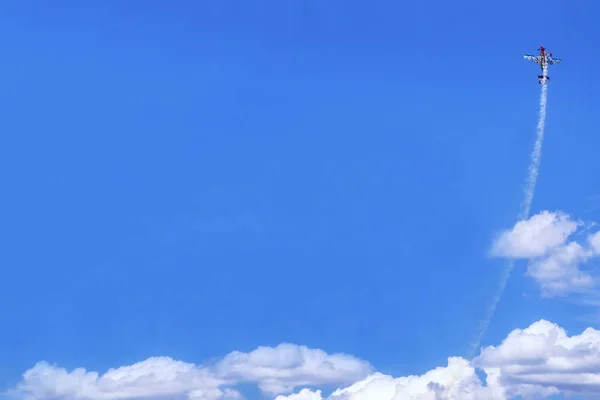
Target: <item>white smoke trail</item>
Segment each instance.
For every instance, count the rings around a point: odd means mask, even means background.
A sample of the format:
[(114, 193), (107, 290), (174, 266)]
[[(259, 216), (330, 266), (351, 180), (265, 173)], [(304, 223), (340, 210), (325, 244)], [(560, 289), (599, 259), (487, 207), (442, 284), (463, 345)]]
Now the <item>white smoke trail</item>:
[[(528, 219), (534, 195), (540, 165), (542, 145), (544, 137), (546, 115), (547, 93), (547, 81), (544, 79), (541, 85), (541, 91), (539, 107), (539, 113), (535, 145), (531, 155), (527, 181), (525, 186), (523, 202), (521, 204), (521, 208), (519, 220)], [(500, 284), (495, 294), (484, 318), (478, 326), (475, 337), (468, 352), (468, 359), (474, 358), (476, 352), (479, 348), (483, 337), (495, 312), (497, 305), (501, 298), (514, 267), (514, 260), (510, 259), (507, 263), (500, 280)], [(544, 67), (543, 76), (547, 77), (547, 66)]]
[[(529, 167), (529, 173), (527, 182), (524, 193), (524, 199), (521, 205), (521, 214), (519, 219), (525, 219), (529, 217), (531, 207), (538, 175), (541, 155), (542, 145), (544, 137), (546, 116), (547, 92), (547, 83), (542, 83), (539, 110), (539, 117), (538, 119), (536, 140), (533, 151), (531, 155), (531, 161)], [(544, 72), (544, 77), (546, 74), (546, 69)]]

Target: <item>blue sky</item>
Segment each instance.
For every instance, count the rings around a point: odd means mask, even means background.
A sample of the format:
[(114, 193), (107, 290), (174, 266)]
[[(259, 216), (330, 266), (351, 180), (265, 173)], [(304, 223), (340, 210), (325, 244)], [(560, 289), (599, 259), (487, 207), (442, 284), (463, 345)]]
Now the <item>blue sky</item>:
[[(0, 76), (2, 203), (0, 303), (0, 381), (9, 389), (38, 361), (45, 360), (71, 370), (80, 366), (97, 372), (162, 355), (197, 363), (237, 350), (245, 352), (285, 342), (354, 355), (371, 363), (376, 370), (396, 376), (422, 373), (465, 353), (506, 263), (487, 255), (496, 233), (515, 224), (535, 132), (539, 96), (538, 67), (521, 57), (544, 45), (564, 62), (550, 70), (546, 139), (532, 212), (562, 210), (584, 220), (600, 221), (599, 157), (598, 81), (593, 79), (600, 8), (596, 1), (460, 2), (443, 2), (271, 1), (244, 2), (78, 1), (44, 2), (20, 0), (0, 4), (1, 70)], [(524, 263), (519, 263), (482, 344), (499, 344), (509, 332), (545, 318), (577, 334), (594, 323), (580, 318), (581, 306), (541, 297), (535, 283), (524, 275)]]

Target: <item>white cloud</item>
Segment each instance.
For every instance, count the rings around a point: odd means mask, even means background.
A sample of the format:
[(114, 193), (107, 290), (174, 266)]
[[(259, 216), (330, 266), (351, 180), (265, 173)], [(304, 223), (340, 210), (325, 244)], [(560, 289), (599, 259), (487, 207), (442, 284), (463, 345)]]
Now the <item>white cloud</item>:
[(582, 244), (568, 240), (583, 224), (570, 218), (566, 213), (544, 211), (526, 220), (520, 221), (510, 230), (502, 232), (493, 245), (491, 253), (494, 257), (519, 258), (529, 259), (527, 275), (535, 279), (540, 286), (544, 296), (557, 296), (588, 289), (596, 285), (596, 280), (589, 274), (581, 270), (581, 266), (592, 258), (600, 255), (600, 232), (587, 236), (587, 241)]
[[(218, 388), (211, 388), (207, 389), (196, 389), (190, 392), (189, 392), (187, 396), (189, 400), (240, 400), (244, 399), (243, 395), (238, 391), (234, 389), (228, 388), (222, 390)], [(143, 397), (148, 398), (148, 395), (144, 395)], [(152, 397), (157, 397), (154, 393)]]
[(197, 365), (172, 359), (168, 357), (156, 357), (128, 366), (111, 369), (102, 375), (81, 368), (69, 371), (41, 361), (25, 373), (15, 392), (31, 400), (52, 399), (76, 399), (99, 400), (136, 399), (185, 395), (191, 400), (236, 400), (242, 397), (234, 388), (237, 383), (248, 382), (257, 383), (264, 392), (272, 395), (290, 392), (300, 386), (339, 384), (349, 383), (367, 376), (373, 370), (369, 364), (352, 356), (341, 354), (330, 355), (320, 350), (289, 344), (282, 344), (274, 348), (261, 347), (249, 353), (232, 352), (219, 361), (210, 365)]
[(369, 364), (344, 354), (337, 354), (329, 355), (321, 350), (288, 344), (282, 344), (275, 348), (267, 347), (260, 347), (250, 353), (233, 352), (229, 354), (220, 361), (215, 369), (217, 375), (230, 381), (241, 382), (257, 382), (260, 389), (267, 394), (274, 394), (290, 392), (296, 387), (310, 385), (322, 385), (332, 383), (351, 382), (366, 376), (371, 370)]
[(495, 242), (492, 248), (492, 255), (501, 257), (516, 258), (530, 258), (541, 257), (545, 255), (551, 250), (556, 248), (563, 244), (567, 239), (571, 235), (577, 230), (581, 223), (571, 220), (569, 216), (561, 212), (554, 212), (544, 211), (531, 217), (530, 219), (517, 222), (511, 230), (502, 232)]
[(591, 248), (594, 252), (596, 254), (600, 254), (600, 232), (596, 232), (595, 234), (589, 236), (589, 243)]
[(555, 324), (542, 320), (532, 324), (529, 328), (522, 330), (515, 330), (497, 347), (491, 346), (483, 349), (478, 357), (473, 360), (473, 364), (481, 366), (485, 369), (494, 370), (501, 376), (504, 385), (517, 393), (519, 386), (537, 387), (558, 392), (592, 395), (600, 395), (600, 331), (589, 328), (580, 334), (569, 337), (564, 329)]
[(299, 392), (288, 396), (284, 396), (280, 395), (275, 398), (275, 400), (321, 400), (322, 398), (320, 390), (312, 391), (305, 388)]
[(581, 271), (579, 267), (595, 254), (575, 242), (571, 242), (553, 250), (547, 257), (531, 261), (529, 264), (527, 274), (535, 279), (541, 285), (543, 295), (550, 296), (565, 294), (594, 286), (595, 282), (591, 276)]
[(448, 366), (434, 369), (420, 376), (412, 376), (396, 378), (378, 372), (346, 388), (337, 390), (327, 397), (322, 397), (321, 392), (312, 392), (305, 390), (299, 397), (287, 396), (280, 396), (274, 400), (443, 400), (506, 400), (504, 389), (496, 384), (485, 386), (478, 377), (473, 366), (467, 360), (457, 357), (448, 358)]
[[(470, 362), (459, 357), (449, 358), (447, 366), (434, 369), (422, 375), (396, 378), (376, 373), (346, 388), (337, 390), (328, 397), (323, 397), (321, 392), (304, 389), (295, 395), (279, 396), (274, 400), (508, 400), (519, 396), (541, 398), (560, 393), (600, 396), (600, 331), (589, 328), (579, 335), (569, 337), (563, 328), (542, 319), (523, 330), (515, 330), (497, 347), (492, 346), (482, 349), (480, 355)], [(479, 379), (474, 368), (480, 368), (487, 374), (484, 382)]]
[[(377, 372), (373, 373), (368, 363), (351, 356), (339, 354), (329, 355), (322, 351), (294, 345), (284, 344), (274, 348), (261, 347), (249, 353), (233, 352), (211, 365), (197, 365), (162, 357), (151, 358), (136, 364), (112, 369), (102, 375), (82, 369), (77, 369), (71, 372), (42, 362), (26, 372), (16, 390), (16, 394), (27, 399), (84, 400), (142, 399), (155, 398), (186, 398), (190, 400), (239, 400), (244, 397), (236, 390), (236, 385), (243, 382), (255, 382), (276, 400), (508, 400), (518, 396), (542, 398), (557, 393), (600, 396), (600, 331), (589, 328), (578, 335), (568, 336), (564, 329), (551, 322), (540, 320), (527, 328), (513, 330), (500, 345), (483, 348), (478, 356), (471, 361), (458, 357), (450, 357), (446, 366), (433, 369), (423, 374), (397, 378)], [(327, 396), (320, 390), (310, 390), (314, 386), (350, 384), (350, 380), (356, 382)], [(476, 368), (485, 372), (485, 378), (479, 379)], [(293, 394), (285, 393), (292, 388), (302, 389)]]
[(226, 382), (216, 377), (209, 369), (189, 363), (174, 360), (168, 357), (153, 357), (141, 362), (128, 366), (111, 369), (101, 376), (96, 372), (89, 372), (81, 367), (70, 372), (63, 368), (56, 367), (45, 362), (38, 363), (31, 369), (25, 372), (23, 379), (17, 388), (18, 392), (26, 395), (28, 399), (119, 399), (142, 398), (152, 395), (157, 396), (165, 396), (180, 393), (190, 393), (190, 398), (197, 400), (220, 400), (222, 393), (218, 387)]

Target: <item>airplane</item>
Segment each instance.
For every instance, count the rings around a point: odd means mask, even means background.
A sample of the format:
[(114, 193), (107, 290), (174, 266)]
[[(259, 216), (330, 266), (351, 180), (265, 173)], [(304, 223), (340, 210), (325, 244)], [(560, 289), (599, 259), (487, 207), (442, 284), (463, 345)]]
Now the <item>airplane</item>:
[(525, 59), (538, 63), (540, 66), (542, 71), (542, 75), (538, 75), (538, 80), (540, 84), (548, 82), (550, 78), (546, 73), (549, 65), (553, 65), (561, 63), (561, 59), (552, 57), (552, 53), (546, 53), (544, 46), (540, 46), (538, 50), (540, 54), (538, 56), (526, 54), (524, 56)]

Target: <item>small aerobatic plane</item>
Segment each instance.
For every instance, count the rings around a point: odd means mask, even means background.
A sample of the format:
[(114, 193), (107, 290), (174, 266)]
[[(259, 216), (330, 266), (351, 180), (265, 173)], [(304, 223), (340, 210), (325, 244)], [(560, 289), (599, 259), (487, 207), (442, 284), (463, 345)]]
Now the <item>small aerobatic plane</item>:
[(540, 84), (545, 83), (550, 80), (549, 76), (546, 73), (549, 66), (552, 65), (561, 63), (561, 59), (552, 57), (552, 53), (546, 53), (546, 49), (542, 46), (538, 49), (539, 53), (538, 56), (526, 54), (524, 56), (525, 59), (536, 62), (540, 65), (542, 71), (542, 75), (538, 75), (538, 80)]

